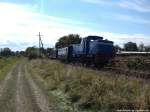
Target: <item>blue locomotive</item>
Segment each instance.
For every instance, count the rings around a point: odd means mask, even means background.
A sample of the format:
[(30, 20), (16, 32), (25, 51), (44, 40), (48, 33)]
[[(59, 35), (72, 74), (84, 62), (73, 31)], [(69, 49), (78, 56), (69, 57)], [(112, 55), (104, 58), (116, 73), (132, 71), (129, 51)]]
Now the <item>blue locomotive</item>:
[[(61, 60), (68, 62), (78, 62), (87, 64), (102, 65), (106, 64), (107, 63), (113, 58), (115, 53), (114, 49), (113, 42), (108, 40), (104, 40), (103, 37), (95, 36), (89, 36), (87, 37), (82, 39), (80, 44), (73, 44), (63, 48), (55, 49), (55, 54), (52, 54), (52, 57)], [(53, 57), (54, 56), (56, 57)]]

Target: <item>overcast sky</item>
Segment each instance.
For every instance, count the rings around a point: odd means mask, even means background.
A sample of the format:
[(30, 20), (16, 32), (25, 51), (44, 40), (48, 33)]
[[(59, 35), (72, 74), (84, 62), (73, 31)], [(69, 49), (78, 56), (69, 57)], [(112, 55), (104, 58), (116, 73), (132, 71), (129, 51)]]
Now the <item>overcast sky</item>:
[(24, 50), (28, 46), (38, 46), (38, 38), (37, 36), (39, 31), (44, 35), (42, 39), (45, 47), (52, 47), (59, 38), (64, 35), (67, 35), (71, 33), (75, 34), (77, 33), (84, 37), (88, 35), (98, 35), (115, 42), (115, 44), (123, 45), (123, 43), (130, 41), (138, 43), (138, 44), (143, 43), (150, 46), (150, 0), (0, 0), (0, 48), (5, 47), (9, 47), (14, 50)]

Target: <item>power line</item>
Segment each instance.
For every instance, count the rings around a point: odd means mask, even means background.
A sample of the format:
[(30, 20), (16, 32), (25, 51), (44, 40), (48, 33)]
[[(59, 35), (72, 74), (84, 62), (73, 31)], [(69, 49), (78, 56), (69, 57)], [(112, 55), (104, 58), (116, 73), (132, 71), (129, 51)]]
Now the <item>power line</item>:
[(40, 31), (38, 35), (37, 35), (39, 38), (39, 56), (41, 56), (41, 47), (43, 51), (43, 43), (41, 37), (44, 35), (41, 35)]

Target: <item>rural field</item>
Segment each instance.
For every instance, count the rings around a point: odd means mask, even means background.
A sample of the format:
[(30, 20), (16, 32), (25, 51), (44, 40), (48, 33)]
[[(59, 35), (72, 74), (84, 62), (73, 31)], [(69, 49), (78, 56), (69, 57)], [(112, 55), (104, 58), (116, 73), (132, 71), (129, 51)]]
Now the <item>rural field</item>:
[(150, 111), (150, 86), (149, 79), (145, 79), (130, 77), (101, 70), (96, 70), (76, 65), (66, 64), (60, 62), (55, 60), (45, 59), (39, 59), (29, 60), (25, 58), (19, 58), (13, 57), (15, 58), (1, 58), (0, 61), (0, 112), (115, 112), (118, 110), (126, 109), (143, 110)]
[(150, 4), (150, 0), (0, 0), (0, 112), (150, 112), (150, 29)]

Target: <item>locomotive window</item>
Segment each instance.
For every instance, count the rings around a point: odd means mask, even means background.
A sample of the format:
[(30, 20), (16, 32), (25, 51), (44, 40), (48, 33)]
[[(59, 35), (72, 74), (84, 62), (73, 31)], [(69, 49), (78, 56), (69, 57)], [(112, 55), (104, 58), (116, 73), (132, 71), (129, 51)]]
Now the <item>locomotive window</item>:
[(99, 39), (91, 39), (90, 41), (92, 42), (101, 40)]

